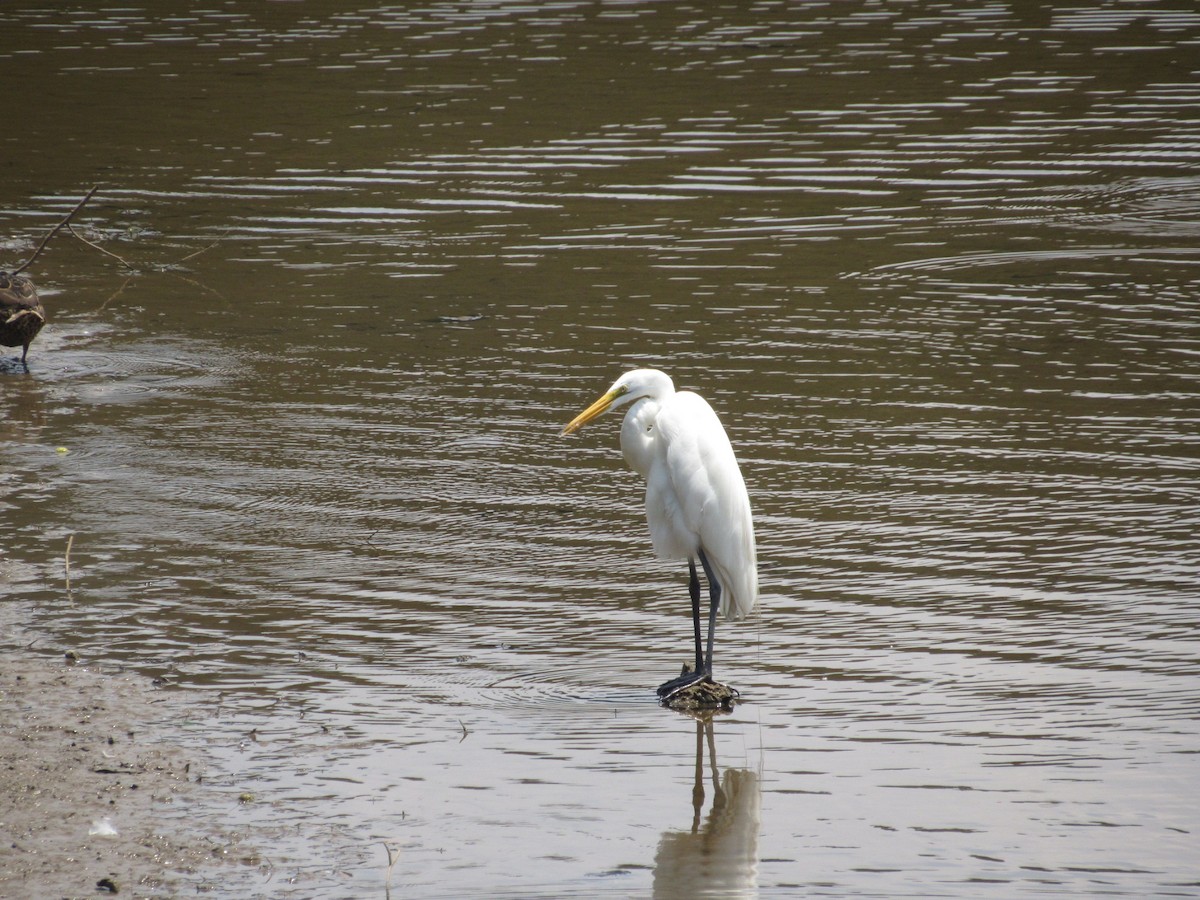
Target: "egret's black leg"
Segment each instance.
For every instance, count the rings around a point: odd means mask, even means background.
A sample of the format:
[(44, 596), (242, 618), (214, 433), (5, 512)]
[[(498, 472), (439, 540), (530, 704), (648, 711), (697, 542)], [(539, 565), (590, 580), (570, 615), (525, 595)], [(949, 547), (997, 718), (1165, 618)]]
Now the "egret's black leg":
[(702, 652), (700, 606), (700, 582), (693, 558), (689, 557), (689, 592), (691, 600), (694, 631), (695, 658), (696, 662), (694, 671), (699, 672), (704, 671), (704, 658)]
[[(700, 583), (694, 560), (689, 556), (689, 594), (691, 599), (695, 650), (695, 668), (691, 671), (684, 671), (680, 676), (665, 683), (657, 689), (658, 697), (665, 697), (676, 691), (705, 677), (705, 663), (702, 644), (700, 610)], [(710, 658), (711, 656), (711, 635), (710, 637)]]
[[(711, 679), (713, 670), (712, 657), (717, 613), (720, 605), (721, 591), (721, 586), (712, 569), (703, 550), (700, 549), (699, 554), (702, 565), (709, 583), (710, 599), (707, 640), (707, 652), (703, 669), (705, 676)], [(697, 649), (699, 649), (699, 623), (697, 615)]]
[[(736, 690), (713, 680), (713, 651), (717, 614), (720, 608), (723, 591), (722, 585), (704, 551), (700, 548), (698, 555), (708, 581), (710, 598), (706, 653), (701, 660), (701, 636), (699, 590), (698, 579), (694, 561), (689, 558), (690, 586), (697, 657), (697, 665), (695, 671), (684, 670), (683, 674), (658, 688), (658, 694), (663, 705), (676, 709), (721, 708), (730, 709), (739, 695)], [(723, 795), (717, 786), (716, 801), (718, 810), (723, 804)], [(710, 733), (709, 739), (712, 750), (713, 739)]]

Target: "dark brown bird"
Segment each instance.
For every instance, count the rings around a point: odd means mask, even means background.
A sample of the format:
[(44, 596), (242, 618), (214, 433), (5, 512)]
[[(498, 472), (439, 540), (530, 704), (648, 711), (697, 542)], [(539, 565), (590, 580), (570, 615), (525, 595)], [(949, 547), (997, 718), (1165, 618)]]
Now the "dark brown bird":
[(21, 361), (28, 371), (26, 359), (30, 344), (45, 324), (45, 312), (38, 298), (34, 283), (26, 276), (0, 271), (0, 345), (11, 347), (21, 346), (23, 350)]

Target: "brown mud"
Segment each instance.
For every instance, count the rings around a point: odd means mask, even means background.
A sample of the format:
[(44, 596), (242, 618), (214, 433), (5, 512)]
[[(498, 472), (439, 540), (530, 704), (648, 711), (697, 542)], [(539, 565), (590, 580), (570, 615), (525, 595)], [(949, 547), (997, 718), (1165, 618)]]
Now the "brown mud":
[(0, 648), (0, 897), (154, 897), (219, 891), (223, 867), (259, 864), (240, 836), (222, 825), (222, 810), (238, 802), (235, 793), (204, 783), (206, 764), (202, 751), (183, 746), (171, 736), (172, 724), (203, 714), (198, 702), (183, 692), (158, 689), (150, 679), (132, 674), (109, 674), (73, 663), (68, 656), (51, 657), (20, 649)]

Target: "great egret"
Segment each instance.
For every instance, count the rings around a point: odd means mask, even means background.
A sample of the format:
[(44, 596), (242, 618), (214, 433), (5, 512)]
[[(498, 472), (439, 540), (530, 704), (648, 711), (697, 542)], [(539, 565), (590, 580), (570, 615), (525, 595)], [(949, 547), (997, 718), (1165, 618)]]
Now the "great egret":
[[(662, 371), (639, 368), (621, 375), (607, 392), (570, 422), (561, 433), (570, 435), (608, 410), (629, 405), (621, 429), (621, 450), (630, 467), (646, 479), (646, 514), (655, 551), (660, 558), (687, 558), (695, 643), (695, 669), (658, 687), (658, 695), (664, 698), (697, 681), (712, 679), (712, 651), (717, 612), (732, 620), (742, 619), (756, 607), (758, 590), (755, 537), (749, 500), (744, 481), (726, 432), (710, 405), (696, 393), (675, 390), (672, 380)], [(698, 558), (707, 576), (710, 596), (706, 653), (702, 653), (699, 579), (694, 561)]]

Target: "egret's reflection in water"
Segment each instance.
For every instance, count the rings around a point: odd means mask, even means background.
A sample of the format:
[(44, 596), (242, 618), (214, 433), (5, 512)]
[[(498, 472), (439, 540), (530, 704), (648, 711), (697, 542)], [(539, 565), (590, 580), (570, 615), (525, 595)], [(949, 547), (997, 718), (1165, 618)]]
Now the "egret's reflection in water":
[[(653, 898), (693, 898), (705, 896), (735, 897), (752, 896), (756, 893), (761, 794), (758, 774), (749, 769), (728, 768), (719, 775), (712, 713), (696, 720), (694, 781), (692, 795), (693, 815), (689, 831), (666, 831), (660, 840), (655, 858)], [(712, 797), (707, 817), (703, 817), (706, 796), (704, 767), (706, 746)]]

